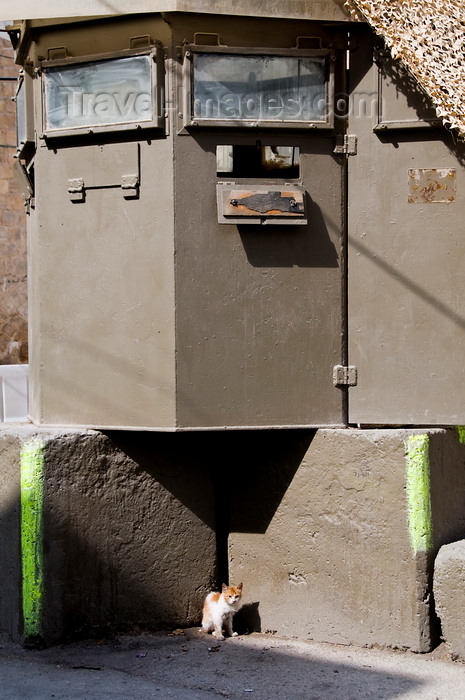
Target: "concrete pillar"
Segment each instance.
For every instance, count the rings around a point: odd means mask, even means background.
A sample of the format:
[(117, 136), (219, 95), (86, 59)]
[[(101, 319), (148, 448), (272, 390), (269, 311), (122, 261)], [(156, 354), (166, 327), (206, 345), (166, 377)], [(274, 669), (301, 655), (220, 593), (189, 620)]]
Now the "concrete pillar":
[(431, 593), (433, 557), (441, 544), (465, 532), (465, 471), (464, 467), (465, 449), (456, 430), (430, 429), (326, 430), (295, 432), (293, 452), (265, 457), (258, 455), (253, 466), (247, 466), (231, 495), (231, 531), (229, 539), (230, 581), (244, 581), (244, 598), (250, 603), (256, 622), (263, 631), (274, 630), (280, 634), (342, 644), (381, 645), (428, 651), (437, 637)]
[(110, 433), (36, 430), (31, 427), (19, 431), (3, 430), (0, 434), (0, 469), (2, 476), (0, 491), (0, 625), (15, 639), (22, 639), (26, 643), (50, 643), (92, 629), (130, 628), (136, 626), (151, 628), (192, 625), (198, 622), (203, 598), (217, 577), (217, 552), (213, 480), (203, 434)]

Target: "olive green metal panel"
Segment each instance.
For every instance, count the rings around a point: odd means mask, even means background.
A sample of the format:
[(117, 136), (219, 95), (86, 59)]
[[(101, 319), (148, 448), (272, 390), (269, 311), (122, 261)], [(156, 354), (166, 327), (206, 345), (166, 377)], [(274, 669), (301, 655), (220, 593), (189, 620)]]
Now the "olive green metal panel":
[[(333, 385), (333, 367), (343, 360), (343, 207), (344, 159), (333, 154), (335, 135), (293, 129), (233, 129), (201, 127), (179, 132), (175, 137), (176, 201), (175, 239), (176, 255), (177, 421), (180, 427), (344, 425), (344, 390)], [(300, 179), (292, 183), (304, 187), (307, 225), (218, 223), (217, 184), (232, 178), (217, 174), (216, 146), (223, 144), (256, 146), (259, 141), (262, 146), (297, 146), (300, 150)], [(193, 41), (195, 32), (218, 32), (224, 45), (290, 47), (297, 45), (297, 36), (322, 33), (316, 24), (251, 20), (244, 24), (240, 17), (226, 21), (195, 17), (173, 23), (174, 39)], [(232, 179), (248, 188), (277, 185), (279, 181), (247, 176)], [(323, 45), (336, 39), (323, 33)]]
[[(122, 188), (116, 184), (122, 176), (132, 172), (139, 159), (139, 144), (132, 142), (50, 149), (42, 146), (36, 155), (37, 211), (38, 224), (31, 232), (32, 243), (31, 288), (35, 293), (32, 346), (31, 370), (34, 384), (40, 386), (40, 399), (32, 401), (32, 418), (40, 423), (103, 427), (172, 427), (175, 419), (173, 242), (172, 229), (171, 150), (165, 139), (140, 144), (140, 186), (138, 198), (126, 199)], [(79, 178), (88, 184), (82, 201), (72, 199), (77, 193), (68, 191), (69, 180)]]
[[(335, 135), (293, 129), (234, 129), (200, 127), (178, 132), (175, 138), (175, 202), (177, 373), (177, 422), (179, 427), (236, 427), (344, 425), (344, 390), (333, 385), (333, 367), (343, 360), (343, 275), (344, 271), (343, 230), (344, 159), (333, 154)], [(307, 225), (218, 223), (217, 184), (231, 178), (217, 174), (216, 149), (220, 143), (255, 147), (260, 142), (262, 146), (297, 146), (300, 150), (300, 176), (298, 184), (304, 188)], [(222, 43), (231, 46), (296, 47), (296, 36), (321, 33), (316, 25), (252, 20), (245, 23), (239, 18), (222, 22), (196, 18), (173, 23), (174, 36), (192, 41), (196, 31), (220, 33)], [(279, 183), (260, 177), (248, 177), (231, 179), (250, 188)]]
[(75, 22), (72, 17), (68, 20), (33, 21), (24, 26), (19, 45), (16, 50), (22, 60), (31, 60), (35, 67), (39, 67), (39, 60), (58, 58), (62, 56), (79, 58), (111, 52), (116, 52), (133, 48), (143, 48), (144, 44), (149, 45), (156, 41), (165, 46), (169, 41), (170, 33), (169, 26), (157, 13), (147, 17), (141, 17), (137, 15), (115, 16), (95, 19), (83, 18), (81, 22)]
[[(333, 366), (344, 364), (344, 156), (334, 154), (336, 134), (327, 123), (321, 130), (279, 124), (261, 128), (184, 128), (182, 66), (184, 41), (207, 40), (237, 48), (269, 46), (284, 55), (308, 45), (327, 57), (330, 43), (341, 48), (327, 64), (342, 73), (344, 60), (343, 41), (315, 23), (250, 18), (245, 31), (243, 18), (196, 14), (170, 16), (170, 25), (158, 17), (138, 22), (134, 17), (65, 26), (53, 33), (48, 27), (34, 35), (29, 53), (40, 88), (41, 56), (71, 62), (91, 53), (123, 51), (140, 39), (144, 46), (161, 39), (164, 53), (167, 128), (143, 132), (134, 125), (126, 132), (101, 129), (99, 133), (40, 134), (40, 90), (36, 90), (37, 151), (34, 157), (36, 189), (30, 224), (30, 283), (34, 296), (31, 329), (32, 418), (37, 423), (105, 428), (185, 429), (239, 427), (344, 425), (346, 389), (334, 385)], [(218, 223), (218, 184), (228, 179), (217, 174), (217, 145), (256, 146), (260, 139), (265, 146), (300, 150), (300, 171), (289, 184), (285, 178), (249, 177), (243, 173), (236, 184), (250, 189), (250, 216), (255, 216), (269, 187), (272, 209), (259, 217), (270, 223)]]
[[(348, 269), (349, 331), (349, 362), (358, 368), (358, 385), (349, 389), (349, 420), (355, 424), (462, 424), (465, 420), (465, 331), (463, 258), (465, 253), (463, 226), (465, 214), (465, 150), (445, 129), (428, 127), (427, 123), (432, 117), (431, 107), (399, 65), (380, 60), (381, 80), (373, 60), (372, 36), (358, 37), (358, 48), (351, 58), (352, 100), (349, 131), (358, 136), (358, 154), (348, 159), (349, 253)], [(382, 100), (379, 118), (375, 108), (379, 86)], [(362, 97), (368, 109), (361, 109)]]
[(190, 139), (178, 137), (177, 153), (189, 170), (196, 165), (202, 174), (201, 181), (190, 178), (184, 169), (177, 179), (176, 196), (181, 200), (190, 200), (191, 206), (179, 212), (176, 221), (176, 245), (178, 420), (180, 426), (203, 426), (341, 425), (344, 421), (342, 391), (333, 385), (333, 367), (341, 362), (342, 345), (340, 167), (331, 157), (331, 139), (307, 142), (302, 158), (308, 192), (309, 223), (305, 226), (271, 226), (220, 224), (216, 223), (215, 166), (212, 139)]
[[(341, 222), (342, 175), (340, 163), (332, 157), (333, 139), (285, 137), (286, 144), (299, 143), (301, 147), (301, 164), (307, 196), (308, 225), (217, 224), (215, 144), (222, 135), (178, 136), (175, 156), (184, 165), (176, 180), (176, 198), (190, 205), (179, 209), (176, 219), (176, 291), (178, 404), (177, 413), (179, 426), (250, 426), (343, 424), (343, 392), (333, 385), (333, 367), (341, 362), (342, 345)], [(265, 135), (268, 141), (281, 143), (283, 137)], [(255, 136), (248, 135), (241, 140), (254, 142)], [(191, 177), (194, 171), (201, 173), (201, 177)]]

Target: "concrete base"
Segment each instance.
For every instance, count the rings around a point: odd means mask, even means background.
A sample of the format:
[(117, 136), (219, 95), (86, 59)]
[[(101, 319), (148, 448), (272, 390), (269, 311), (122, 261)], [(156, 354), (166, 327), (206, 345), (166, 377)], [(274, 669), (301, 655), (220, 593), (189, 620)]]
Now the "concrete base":
[(442, 635), (449, 651), (454, 658), (465, 661), (465, 539), (442, 546), (435, 561), (434, 578), (434, 594), (436, 605), (436, 609), (442, 625)]
[[(197, 624), (204, 596), (217, 579), (217, 547), (215, 529), (214, 484), (211, 467), (205, 457), (205, 440), (199, 435), (43, 431), (26, 427), (20, 430), (5, 429), (0, 432), (0, 555), (0, 626), (16, 640), (50, 643), (96, 628), (140, 626), (155, 628)], [(32, 444), (41, 446), (43, 460), (33, 486), (20, 471), (20, 450)], [(32, 523), (25, 522), (31, 515), (21, 514), (20, 498), (27, 498), (32, 489), (40, 499), (34, 501)], [(25, 551), (32, 544), (33, 565)]]
[(0, 430), (0, 627), (16, 640), (51, 643), (97, 628), (138, 626), (164, 628), (199, 624), (204, 594), (227, 577), (228, 556), (230, 583), (243, 581), (245, 604), (241, 624), (263, 631), (275, 630), (284, 635), (345, 644), (374, 644), (428, 651), (438, 637), (432, 601), (432, 565), (440, 545), (465, 537), (465, 449), (456, 430), (280, 430), (168, 433), (53, 431), (27, 427)]
[[(465, 474), (463, 468), (465, 449), (456, 430), (365, 430), (349, 429), (300, 432), (295, 437), (294, 449), (264, 461), (258, 454), (253, 471), (248, 469), (231, 495), (231, 532), (229, 540), (230, 578), (231, 582), (244, 581), (244, 595), (254, 619), (250, 624), (263, 631), (276, 630), (278, 634), (342, 644), (383, 645), (427, 652), (435, 642), (438, 633), (431, 599), (433, 559), (439, 545), (465, 532)], [(417, 434), (425, 449), (419, 463), (410, 454), (409, 440)]]

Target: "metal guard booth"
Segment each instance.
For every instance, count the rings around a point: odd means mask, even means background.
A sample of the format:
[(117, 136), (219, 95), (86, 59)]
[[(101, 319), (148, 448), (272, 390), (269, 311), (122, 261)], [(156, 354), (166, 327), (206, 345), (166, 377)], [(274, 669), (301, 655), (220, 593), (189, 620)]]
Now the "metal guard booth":
[(39, 14), (32, 3), (18, 3), (15, 11), (23, 16), (9, 28), (22, 71), (17, 90), (18, 144), (16, 167), (28, 211), (30, 326), (30, 418), (37, 424), (80, 427), (162, 430), (370, 425), (441, 425), (465, 423), (462, 296), (463, 145), (439, 121), (428, 97), (366, 24), (352, 21), (340, 2), (237, 2), (233, 16), (226, 2), (176, 2), (115, 2), (112, 16), (103, 2), (80, 2), (80, 15), (66, 16), (57, 0)]

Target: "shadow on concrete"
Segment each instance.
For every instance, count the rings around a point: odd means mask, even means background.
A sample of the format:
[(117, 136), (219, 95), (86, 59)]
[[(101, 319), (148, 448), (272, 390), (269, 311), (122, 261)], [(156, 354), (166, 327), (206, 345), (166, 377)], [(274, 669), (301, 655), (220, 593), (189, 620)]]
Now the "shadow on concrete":
[(196, 624), (199, 619), (203, 598), (217, 578), (217, 546), (215, 534), (215, 497), (209, 461), (194, 440), (177, 440), (174, 434), (121, 433), (107, 434), (93, 432), (63, 435), (47, 442), (45, 447), (46, 487), (44, 497), (44, 538), (46, 581), (44, 623), (44, 639), (53, 642), (78, 635), (125, 629), (156, 629)]
[[(0, 509), (0, 630), (6, 630), (12, 639), (18, 640), (22, 629), (21, 600), (21, 555), (20, 532), (20, 511), (19, 482), (19, 476), (14, 477), (12, 474), (8, 474), (2, 469), (0, 492), (2, 503), (2, 509)], [(13, 489), (17, 494), (14, 500), (8, 499), (7, 505), (5, 501), (5, 494), (1, 486), (5, 485), (11, 489), (12, 483), (8, 483), (8, 477), (14, 478)]]
[(240, 451), (241, 445), (236, 445), (236, 477), (229, 490), (230, 499), (234, 502), (233, 514), (229, 525), (232, 532), (265, 533), (280, 503), (295, 475), (316, 433), (314, 429), (299, 429), (300, 430), (264, 431), (255, 433), (248, 445), (250, 449)]
[(234, 624), (233, 629), (240, 635), (249, 634), (253, 632), (262, 632), (261, 618), (259, 612), (259, 602), (252, 602), (244, 604), (234, 617)]
[[(430, 697), (428, 682), (421, 678), (421, 671), (412, 673), (412, 665), (421, 660), (393, 654), (302, 643), (266, 636), (250, 635), (219, 643), (193, 630), (188, 630), (186, 636), (170, 637), (164, 635), (117, 639), (111, 646), (99, 644), (83, 644), (29, 652), (18, 649), (10, 649), (0, 657), (0, 672), (2, 676), (2, 700), (15, 700), (19, 697), (40, 700), (54, 696), (68, 700), (105, 697), (146, 699), (150, 697), (189, 698), (200, 700), (222, 697), (250, 697), (256, 700), (337, 700), (368, 699), (387, 700), (407, 696), (412, 699)], [(446, 692), (453, 687), (442, 681), (442, 672), (437, 687), (447, 693), (443, 697), (457, 697)]]
[[(199, 624), (204, 595), (228, 580), (228, 537), (231, 529), (230, 504), (234, 498), (234, 530), (265, 531), (296, 472), (315, 432), (311, 430), (248, 431), (224, 432), (162, 433), (134, 432), (62, 432), (45, 437), (43, 545), (45, 580), (42, 616), (42, 636), (47, 644), (69, 639), (124, 630), (162, 629)], [(1, 515), (0, 553), (10, 569), (1, 573), (3, 595), (1, 625), (17, 641), (21, 635), (21, 570), (19, 494), (17, 503), (9, 504)], [(261, 630), (257, 602), (244, 622), (246, 630)], [(19, 462), (15, 463), (15, 479), (19, 479)]]
[[(165, 488), (216, 533), (217, 557), (216, 586), (228, 580), (228, 538), (230, 532), (265, 532), (314, 437), (316, 430), (304, 429), (286, 429), (282, 430), (249, 430), (176, 433), (141, 433), (136, 437), (124, 431), (108, 433), (109, 439), (153, 479)], [(202, 479), (213, 491), (213, 502), (206, 498), (206, 487), (201, 487)], [(234, 509), (229, 508), (234, 500)], [(231, 522), (231, 511), (235, 513)]]
[(216, 468), (220, 471), (223, 461), (221, 433), (167, 433), (145, 432), (132, 433), (128, 431), (109, 431), (104, 433), (111, 443), (134, 462), (137, 473), (147, 475), (149, 479), (159, 483), (207, 526), (214, 528), (216, 522), (214, 505), (212, 501), (212, 488)]

